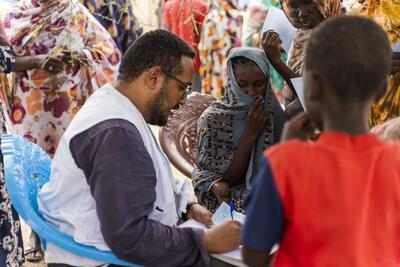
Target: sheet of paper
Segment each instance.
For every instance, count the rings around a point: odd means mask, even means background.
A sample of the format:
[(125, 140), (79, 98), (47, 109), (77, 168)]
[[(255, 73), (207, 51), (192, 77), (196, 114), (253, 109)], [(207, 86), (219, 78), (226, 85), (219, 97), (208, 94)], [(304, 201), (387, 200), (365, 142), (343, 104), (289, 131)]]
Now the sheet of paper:
[(395, 52), (400, 53), (400, 42), (398, 42), (395, 46), (393, 50), (393, 52)]
[(206, 225), (205, 225), (202, 223), (194, 219), (190, 219), (186, 221), (178, 226), (180, 228), (184, 228), (188, 227), (195, 228), (207, 229)]
[[(213, 223), (217, 225), (231, 220), (230, 207), (227, 203), (223, 202), (220, 206), (216, 211), (212, 217)], [(236, 265), (242, 261), (241, 251), (241, 247), (237, 249), (230, 252), (219, 254), (212, 254), (221, 260), (233, 264), (233, 262), (236, 262), (235, 265), (240, 266), (242, 265)], [(191, 219), (177, 226), (181, 228), (188, 227), (196, 228), (207, 229), (206, 225), (193, 219)], [(233, 213), (233, 218), (243, 224), (245, 219), (245, 215), (235, 211)], [(232, 261), (229, 260), (234, 260)]]
[[(217, 225), (231, 220), (230, 206), (225, 202), (223, 202), (215, 212), (212, 217), (212, 220), (215, 225)], [(238, 221), (244, 224), (245, 216), (245, 215), (235, 211), (233, 213), (233, 219)]]
[(295, 89), (301, 103), (301, 106), (302, 104), (304, 110), (307, 111), (305, 106), (304, 97), (305, 99), (304, 93), (304, 89), (303, 78), (301, 77), (297, 77), (299, 78), (295, 78), (291, 79), (291, 81)]
[(262, 29), (262, 33), (263, 33), (269, 30), (273, 30), (278, 33), (281, 39), (282, 43), (282, 48), (288, 53), (291, 45), (295, 36), (297, 29), (294, 27), (281, 9), (273, 7), (270, 7)]

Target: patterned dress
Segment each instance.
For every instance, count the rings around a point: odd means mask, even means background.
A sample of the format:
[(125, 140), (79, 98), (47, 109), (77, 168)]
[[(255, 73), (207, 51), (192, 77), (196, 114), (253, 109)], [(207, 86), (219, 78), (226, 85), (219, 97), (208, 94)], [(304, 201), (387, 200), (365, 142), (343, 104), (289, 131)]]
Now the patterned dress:
[(82, 2), (95, 17), (111, 35), (121, 52), (124, 53), (135, 40), (142, 34), (143, 30), (142, 28), (138, 26), (137, 20), (134, 14), (133, 14), (131, 2), (126, 0), (83, 0)]
[(204, 21), (199, 46), (198, 45), (200, 58), (202, 64), (200, 68), (200, 75), (202, 79), (202, 92), (205, 93), (210, 94), (216, 97), (220, 97), (224, 95), (224, 89), (227, 85), (226, 65), (227, 61), (227, 55), (232, 48), (241, 46), (242, 17), (237, 9), (236, 1), (221, 0), (217, 1), (212, 1), (212, 5), (209, 12)]
[[(0, 266), (11, 267), (16, 267), (21, 266), (24, 260), (23, 245), (20, 220), (18, 215), (12, 205), (8, 193), (6, 189), (4, 172), (3, 167), (3, 158), (0, 152)], [(0, 46), (0, 78), (4, 82), (6, 82), (6, 78), (5, 73), (8, 73), (12, 70), (15, 59), (11, 48), (3, 46)], [(0, 106), (0, 137), (5, 131), (5, 123), (3, 105)], [(2, 97), (1, 100), (2, 104), (4, 99)], [(5, 88), (1, 87), (2, 91)]]
[(61, 73), (53, 75), (42, 69), (35, 69), (16, 73), (13, 81), (11, 118), (14, 125), (13, 132), (24, 137), (41, 146), (48, 154), (54, 155), (58, 143), (67, 126), (92, 92), (108, 82), (112, 82), (115, 78), (121, 58), (121, 54), (109, 34), (84, 6), (75, 0), (54, 0), (43, 3), (35, 0), (22, 0), (5, 16), (4, 27), (17, 56), (39, 55), (44, 54), (56, 57), (66, 54), (72, 58)]
[[(235, 153), (245, 132), (246, 119), (249, 111), (256, 97), (244, 93), (238, 84), (235, 79), (231, 60), (236, 57), (245, 57), (253, 61), (262, 71), (269, 81), (269, 67), (267, 58), (262, 49), (250, 48), (233, 48), (228, 56), (228, 63), (227, 67), (228, 79), (228, 85), (226, 89), (224, 97), (215, 102), (208, 107), (199, 119), (198, 130), (198, 146), (197, 165), (192, 174), (192, 179), (196, 195), (200, 203), (212, 212), (218, 208), (219, 204), (216, 197), (212, 191), (212, 187), (216, 182), (223, 181), (225, 173), (227, 172), (234, 158)], [(267, 121), (264, 131), (261, 132), (253, 146), (252, 156), (250, 158), (246, 174), (238, 183), (230, 188), (230, 197), (233, 201), (235, 205), (235, 209), (240, 212), (244, 212), (244, 201), (253, 181), (253, 180), (262, 166), (261, 155), (263, 151), (275, 143), (279, 141), (285, 118), (284, 113), (268, 82), (266, 85), (266, 93), (264, 97), (260, 96), (263, 99), (265, 106)]]

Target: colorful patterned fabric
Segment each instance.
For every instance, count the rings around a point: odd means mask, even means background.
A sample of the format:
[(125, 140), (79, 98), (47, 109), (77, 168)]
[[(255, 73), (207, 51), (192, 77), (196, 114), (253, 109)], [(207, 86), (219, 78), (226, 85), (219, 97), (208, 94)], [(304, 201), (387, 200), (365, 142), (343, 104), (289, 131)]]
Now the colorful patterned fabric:
[(133, 14), (131, 2), (128, 0), (83, 0), (82, 2), (110, 34), (116, 43), (121, 52), (124, 53), (135, 40), (142, 34), (143, 30), (138, 24), (135, 15)]
[[(264, 53), (261, 49), (251, 48), (235, 48), (231, 50), (228, 59), (228, 85), (224, 97), (211, 105), (202, 115), (199, 121), (198, 134), (198, 152), (197, 167), (194, 171), (192, 177), (196, 194), (201, 204), (205, 205), (209, 210), (214, 211), (218, 206), (216, 198), (210, 190), (213, 184), (218, 181), (222, 180), (232, 161), (236, 150), (245, 131), (246, 119), (248, 113), (256, 97), (245, 94), (237, 83), (235, 79), (231, 60), (236, 57), (245, 57), (255, 62), (269, 80), (268, 61)], [(264, 132), (258, 137), (253, 149), (253, 156), (249, 163), (249, 172), (242, 180), (240, 184), (231, 188), (231, 196), (234, 201), (237, 210), (243, 212), (244, 208), (243, 202), (247, 192), (253, 179), (261, 167), (260, 159), (263, 150), (280, 140), (280, 133), (284, 123), (284, 113), (278, 101), (273, 93), (269, 82), (264, 99), (268, 117)]]
[[(367, 15), (381, 25), (387, 33), (392, 44), (393, 45), (400, 41), (400, 4), (393, 0), (367, 0), (366, 4), (367, 6)], [(389, 82), (386, 93), (383, 97), (374, 104), (372, 108), (369, 123), (370, 127), (373, 127), (389, 120), (400, 116), (400, 73), (391, 76)]]
[(201, 61), (200, 73), (202, 80), (202, 92), (205, 93), (210, 94), (216, 97), (220, 97), (224, 95), (224, 89), (227, 85), (226, 65), (227, 61), (227, 56), (231, 48), (242, 46), (241, 45), (242, 17), (237, 9), (237, 5), (236, 1), (228, 0), (222, 0), (218, 1), (213, 1), (209, 12), (204, 21), (199, 46), (199, 53)]
[[(242, 40), (243, 46), (253, 47), (257, 47), (261, 48), (261, 42), (260, 44), (261, 35), (261, 31), (268, 11), (270, 7), (275, 7), (280, 8), (281, 6), (279, 0), (252, 0), (249, 5), (247, 9), (246, 14), (244, 18), (243, 29), (243, 33)], [(284, 100), (283, 99), (282, 92), (284, 83), (283, 79), (277, 71), (270, 64), (270, 73), (271, 85), (280, 101)], [(282, 53), (282, 59), (285, 63), (287, 59), (286, 53)]]
[(49, 1), (42, 4), (35, 0), (21, 0), (6, 16), (4, 23), (6, 32), (10, 39), (17, 56), (39, 55), (43, 54), (57, 56), (66, 53), (72, 56), (72, 61), (65, 65), (65, 70), (55, 76), (41, 69), (35, 69), (16, 73), (13, 82), (11, 119), (14, 125), (14, 133), (25, 137), (38, 144), (52, 156), (61, 137), (71, 120), (92, 92), (107, 82), (112, 82), (116, 77), (121, 55), (110, 35), (89, 13), (86, 8), (75, 0), (69, 0)]
[[(21, 228), (19, 217), (12, 205), (6, 188), (3, 166), (3, 160), (1, 152), (0, 154), (0, 266), (11, 267), (17, 267), (22, 266), (24, 259), (23, 246)], [(3, 85), (8, 85), (7, 76), (4, 74), (12, 71), (15, 60), (14, 54), (11, 48), (6, 46), (0, 46), (0, 88), (1, 94), (0, 99), (1, 103), (0, 108), (0, 137), (5, 131), (5, 116), (4, 107), (6, 107), (4, 100)]]
[[(302, 74), (305, 48), (306, 43), (310, 37), (313, 30), (308, 30), (302, 29), (301, 23), (295, 18), (291, 15), (288, 7), (287, 0), (281, 0), (282, 8), (294, 27), (299, 29), (296, 35), (288, 54), (288, 65), (296, 74), (300, 76)], [(329, 17), (343, 14), (344, 10), (341, 4), (340, 0), (312, 0), (320, 12), (324, 19)], [(285, 84), (283, 95), (284, 97), (284, 104), (287, 105), (295, 100), (295, 96), (290, 88)]]

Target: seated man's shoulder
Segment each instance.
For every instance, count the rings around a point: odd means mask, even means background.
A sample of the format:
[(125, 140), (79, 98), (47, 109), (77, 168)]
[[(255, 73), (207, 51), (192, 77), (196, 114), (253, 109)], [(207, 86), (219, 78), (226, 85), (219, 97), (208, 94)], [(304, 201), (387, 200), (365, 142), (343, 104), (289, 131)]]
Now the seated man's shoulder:
[(128, 121), (123, 119), (110, 119), (101, 122), (88, 129), (87, 133), (92, 137), (110, 130), (121, 130), (131, 132), (135, 134), (137, 133), (137, 129), (135, 125)]

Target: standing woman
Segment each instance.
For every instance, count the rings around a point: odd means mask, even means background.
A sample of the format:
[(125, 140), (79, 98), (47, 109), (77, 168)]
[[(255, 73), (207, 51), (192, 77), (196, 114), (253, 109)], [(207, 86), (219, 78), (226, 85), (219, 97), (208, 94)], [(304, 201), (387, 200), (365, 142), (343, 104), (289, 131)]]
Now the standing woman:
[(291, 85), (290, 79), (302, 76), (305, 48), (306, 43), (310, 37), (313, 30), (326, 18), (343, 14), (344, 10), (340, 0), (281, 0), (282, 8), (294, 27), (298, 29), (297, 33), (288, 54), (288, 62), (287, 64), (281, 60), (280, 45), (280, 40), (279, 35), (275, 32), (269, 31), (263, 35), (263, 47), (271, 64), (274, 66), (286, 81), (283, 92), (284, 99), (284, 103), (286, 107), (286, 112), (290, 117), (302, 110), (300, 103)]
[(110, 34), (114, 40), (121, 52), (124, 53), (133, 42), (142, 34), (143, 30), (138, 24), (137, 20), (132, 10), (132, 5), (130, 0), (83, 0), (82, 3), (95, 17)]
[[(10, 10), (6, 16), (3, 24), (17, 56), (51, 56), (46, 60), (45, 65), (57, 58), (62, 60), (62, 67), (58, 71), (54, 66), (50, 66), (45, 70), (37, 68), (16, 73), (12, 82), (11, 105), (11, 119), (13, 123), (13, 133), (22, 136), (37, 144), (51, 156), (53, 156), (60, 139), (73, 117), (79, 110), (91, 93), (106, 83), (113, 82), (116, 77), (121, 55), (113, 40), (109, 34), (78, 0), (20, 0)], [(42, 255), (38, 239), (32, 234), (29, 247), (26, 252), (27, 261), (41, 261)]]
[(198, 48), (201, 62), (200, 75), (202, 82), (202, 92), (217, 97), (222, 97), (224, 94), (224, 89), (227, 85), (226, 69), (227, 55), (232, 48), (241, 46), (242, 17), (238, 9), (238, 4), (237, 0), (213, 0), (208, 13), (204, 20), (199, 44)]
[(12, 119), (14, 126), (14, 133), (23, 136), (40, 145), (49, 155), (53, 155), (57, 146), (58, 142), (72, 118), (79, 110), (91, 93), (107, 82), (111, 82), (115, 79), (121, 55), (110, 35), (88, 11), (85, 7), (76, 0), (20, 0), (16, 6), (6, 15), (4, 23), (6, 32), (10, 39), (15, 52), (17, 56), (38, 55), (50, 55), (63, 60), (63, 67), (61, 72), (55, 75), (40, 69), (36, 69), (20, 72), (15, 75), (12, 88)]
[[(0, 266), (11, 267), (17, 267), (22, 266), (24, 259), (24, 255), (20, 221), (18, 215), (11, 203), (8, 193), (6, 189), (5, 178), (3, 167), (3, 158), (0, 150)], [(16, 57), (13, 51), (10, 43), (0, 23), (0, 138), (6, 131), (6, 122), (8, 103), (7, 94), (9, 85), (6, 74), (12, 71), (22, 71), (39, 67), (50, 68), (58, 70), (61, 62), (56, 60), (47, 60), (46, 56), (36, 56)]]

